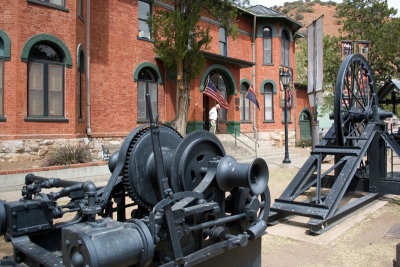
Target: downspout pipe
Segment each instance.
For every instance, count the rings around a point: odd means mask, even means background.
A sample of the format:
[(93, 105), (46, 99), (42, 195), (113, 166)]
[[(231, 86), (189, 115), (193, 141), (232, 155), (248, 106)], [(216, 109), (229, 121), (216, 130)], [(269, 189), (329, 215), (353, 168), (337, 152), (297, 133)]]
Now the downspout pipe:
[[(253, 29), (252, 48), (252, 60), (254, 64), (255, 62), (255, 49), (256, 31), (256, 15), (254, 15), (253, 24)], [(258, 138), (258, 137), (256, 125), (256, 107), (254, 103), (253, 104), (253, 121), (254, 137), (256, 140), (257, 142)], [(254, 90), (255, 91), (256, 91), (255, 80), (255, 65), (253, 65), (252, 68), (252, 83)]]
[(86, 117), (86, 132), (88, 136), (91, 136), (91, 115), (90, 110), (91, 112), (90, 91), (90, 0), (87, 0), (86, 3), (86, 56), (86, 110), (87, 108)]

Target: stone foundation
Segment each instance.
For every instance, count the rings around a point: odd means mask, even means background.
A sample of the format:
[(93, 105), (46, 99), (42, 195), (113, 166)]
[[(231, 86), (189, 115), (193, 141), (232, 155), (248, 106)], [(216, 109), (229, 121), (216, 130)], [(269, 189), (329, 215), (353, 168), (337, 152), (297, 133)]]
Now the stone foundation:
[[(268, 141), (272, 142), (272, 144), (278, 147), (281, 147), (285, 145), (285, 132), (283, 131), (274, 131), (272, 132), (260, 132), (258, 133), (258, 137), (260, 141)], [(288, 131), (288, 142), (289, 146), (295, 146), (295, 132), (293, 131)]]
[(42, 160), (54, 149), (68, 143), (73, 145), (80, 144), (88, 145), (92, 160), (102, 160), (102, 145), (106, 147), (112, 147), (109, 152), (113, 152), (122, 145), (124, 138), (80, 138), (78, 139), (37, 139), (15, 140), (0, 140), (0, 161), (3, 162), (29, 161)]
[[(102, 145), (110, 150), (110, 155), (120, 148), (125, 138), (119, 137), (121, 138), (90, 138), (68, 139), (37, 139), (15, 140), (0, 140), (0, 162), (8, 162), (25, 161), (42, 160), (54, 149), (68, 143), (75, 145), (80, 143), (83, 144), (88, 145), (90, 151), (90, 155), (93, 161), (100, 160), (102, 159)], [(284, 131), (274, 131), (272, 132), (259, 132), (258, 135), (260, 141), (268, 141), (278, 147), (284, 147), (285, 136)], [(295, 131), (288, 131), (289, 139), (289, 146), (295, 146)]]

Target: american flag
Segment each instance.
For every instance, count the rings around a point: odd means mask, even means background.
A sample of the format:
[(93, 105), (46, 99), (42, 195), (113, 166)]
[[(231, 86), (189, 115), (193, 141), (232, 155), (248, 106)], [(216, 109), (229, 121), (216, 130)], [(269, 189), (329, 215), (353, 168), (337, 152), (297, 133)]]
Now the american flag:
[(227, 110), (229, 109), (229, 105), (225, 99), (222, 96), (218, 90), (214, 85), (211, 80), (212, 79), (208, 79), (207, 85), (206, 88), (203, 93), (206, 95), (207, 95), (212, 98), (220, 104), (223, 108)]

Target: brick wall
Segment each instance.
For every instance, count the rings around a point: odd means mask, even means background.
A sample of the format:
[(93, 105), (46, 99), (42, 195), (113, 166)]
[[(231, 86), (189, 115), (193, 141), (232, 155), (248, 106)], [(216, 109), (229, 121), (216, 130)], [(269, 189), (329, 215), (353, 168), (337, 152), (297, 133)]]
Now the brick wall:
[[(78, 1), (66, 0), (66, 8), (69, 12), (21, 0), (0, 1), (0, 29), (8, 33), (11, 40), (11, 61), (4, 61), (5, 114), (7, 122), (0, 122), (0, 139), (61, 138), (80, 138), (86, 136), (86, 71), (82, 78), (82, 103), (83, 119), (78, 120), (79, 86), (77, 63), (77, 48), (80, 43), (86, 56), (86, 6), (83, 7), (83, 19), (78, 17)], [(138, 1), (102, 0), (91, 3), (91, 54), (90, 73), (91, 123), (92, 137), (123, 137), (140, 124), (137, 120), (137, 84), (133, 76), (136, 69), (141, 63), (148, 62), (156, 65), (162, 77), (163, 83), (158, 85), (158, 109), (161, 121), (172, 121), (175, 116), (176, 83), (172, 81), (165, 81), (166, 73), (162, 62), (156, 60), (152, 42), (138, 39)], [(65, 117), (69, 122), (24, 122), (27, 115), (27, 63), (21, 61), (21, 53), (26, 42), (33, 36), (44, 33), (53, 35), (60, 39), (68, 48), (72, 58), (72, 67), (65, 69)], [(273, 66), (263, 66), (262, 38), (258, 37), (255, 44), (255, 60), (256, 66), (255, 89), (261, 110), (256, 109), (257, 125), (258, 131), (278, 131), (283, 129), (281, 118), (282, 110), (279, 105), (279, 88), (274, 96), (274, 123), (264, 123), (264, 97), (260, 93), (260, 85), (267, 79), (273, 80), (279, 87), (279, 67), (281, 60), (281, 44), (279, 36), (274, 36), (272, 40), (273, 58)], [(252, 48), (253, 18), (244, 16), (237, 19), (240, 31), (236, 39), (228, 36), (228, 56), (237, 59), (252, 62)], [(204, 70), (214, 64), (222, 64), (230, 71), (237, 88), (237, 95), (228, 96), (229, 108), (227, 121), (240, 121), (240, 111), (235, 111), (235, 98), (240, 98), (240, 79), (247, 79), (252, 82), (252, 68), (239, 68), (238, 66), (216, 62), (209, 60)], [(200, 92), (200, 87), (204, 73), (191, 82), (191, 104), (188, 115), (188, 121), (202, 121), (204, 113), (209, 114), (203, 108), (203, 98)], [(210, 33), (212, 37), (211, 48), (208, 52), (219, 54), (219, 26), (201, 20), (200, 25), (210, 26)], [(309, 103), (305, 95), (298, 94), (298, 112)], [(292, 41), (290, 59), (291, 67), (295, 70), (295, 47)], [(241, 124), (241, 131), (253, 131), (252, 123)], [(289, 126), (289, 130), (294, 130), (294, 109), (292, 109), (292, 122)], [(280, 22), (275, 20), (274, 24), (279, 34)], [(206, 99), (212, 107), (213, 100)]]

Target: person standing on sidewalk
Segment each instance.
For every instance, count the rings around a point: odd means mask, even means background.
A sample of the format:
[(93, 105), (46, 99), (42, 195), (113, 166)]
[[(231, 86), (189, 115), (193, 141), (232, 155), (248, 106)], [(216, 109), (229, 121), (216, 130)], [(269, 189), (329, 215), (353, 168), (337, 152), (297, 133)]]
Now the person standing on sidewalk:
[(214, 135), (216, 131), (216, 123), (218, 119), (218, 110), (220, 107), (221, 106), (217, 103), (209, 112), (209, 117), (211, 126), (210, 129), (210, 133), (211, 131)]

